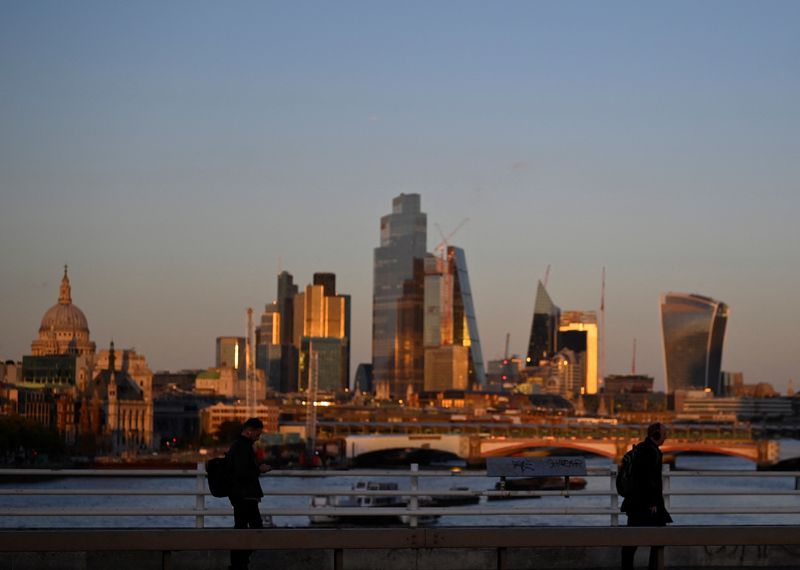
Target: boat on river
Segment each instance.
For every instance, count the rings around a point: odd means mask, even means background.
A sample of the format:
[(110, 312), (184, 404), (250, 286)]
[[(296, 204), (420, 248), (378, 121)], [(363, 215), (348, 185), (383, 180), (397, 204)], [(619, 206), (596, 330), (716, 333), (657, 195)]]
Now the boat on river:
[[(358, 481), (350, 489), (354, 491), (364, 491), (365, 495), (344, 495), (312, 496), (311, 503), (312, 508), (362, 508), (370, 510), (369, 514), (360, 515), (346, 514), (322, 514), (309, 516), (310, 522), (316, 525), (377, 525), (410, 524), (413, 515), (398, 515), (380, 513), (381, 509), (403, 509), (409, 506), (408, 497), (401, 496), (398, 484), (391, 482)], [(439, 517), (430, 515), (422, 516), (416, 516), (418, 524), (434, 522)], [(397, 495), (378, 495), (366, 494), (372, 491), (397, 491)], [(421, 499), (419, 503), (419, 507), (431, 506)]]
[[(510, 478), (503, 481), (498, 481), (494, 487), (493, 491), (565, 491), (581, 490), (586, 487), (587, 481), (581, 477), (568, 477), (566, 483), (564, 477), (547, 476), (549, 477), (532, 477)], [(515, 495), (492, 495), (488, 496), (488, 501), (536, 498), (541, 498), (536, 494), (523, 496)]]
[[(480, 495), (433, 495), (429, 497), (425, 497), (420, 500), (424, 500), (425, 506), (436, 507), (443, 507), (462, 506), (478, 504), (480, 501)], [(448, 490), (453, 491), (468, 492), (471, 490), (467, 487), (461, 486), (453, 486)]]

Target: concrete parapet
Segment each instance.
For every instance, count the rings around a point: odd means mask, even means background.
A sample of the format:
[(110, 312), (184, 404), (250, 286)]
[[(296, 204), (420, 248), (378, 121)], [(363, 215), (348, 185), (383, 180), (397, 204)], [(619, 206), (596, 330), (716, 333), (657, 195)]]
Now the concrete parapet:
[[(469, 549), (419, 548), (406, 549), (345, 550), (343, 560), (345, 570), (487, 570), (497, 570), (497, 550), (492, 548)], [(800, 568), (800, 546), (739, 546), (697, 547), (675, 546), (666, 548), (666, 567), (675, 570), (713, 568), (720, 570), (767, 568)], [(162, 568), (162, 553), (139, 551), (115, 552), (76, 552), (0, 553), (0, 570), (138, 570)], [(619, 568), (619, 549), (608, 547), (573, 547), (569, 548), (509, 548), (505, 557), (507, 570), (558, 570), (584, 568)], [(252, 568), (279, 568), (283, 570), (325, 570), (334, 568), (333, 551), (301, 550), (255, 551), (251, 564)], [(171, 570), (217, 570), (228, 567), (228, 553), (224, 551), (183, 551), (171, 553)], [(647, 567), (647, 547), (637, 550), (637, 567)]]

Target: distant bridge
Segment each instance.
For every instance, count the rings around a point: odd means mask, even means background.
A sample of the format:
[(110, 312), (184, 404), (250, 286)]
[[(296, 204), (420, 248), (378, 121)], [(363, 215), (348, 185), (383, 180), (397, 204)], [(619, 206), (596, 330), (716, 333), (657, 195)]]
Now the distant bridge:
[[(390, 435), (368, 435), (350, 436), (346, 437), (347, 457), (354, 458), (367, 453), (400, 449), (423, 449), (440, 451), (452, 454), (473, 463), (481, 461), (488, 457), (514, 456), (539, 451), (547, 453), (554, 449), (567, 449), (607, 457), (618, 464), (625, 452), (639, 439), (623, 438), (608, 438), (602, 439), (584, 438), (526, 437), (501, 437), (466, 435), (406, 435), (394, 434)], [(757, 440), (692, 440), (670, 439), (661, 448), (666, 455), (686, 453), (699, 453), (732, 456), (752, 461), (758, 465), (771, 465), (779, 460), (779, 445), (777, 441)]]

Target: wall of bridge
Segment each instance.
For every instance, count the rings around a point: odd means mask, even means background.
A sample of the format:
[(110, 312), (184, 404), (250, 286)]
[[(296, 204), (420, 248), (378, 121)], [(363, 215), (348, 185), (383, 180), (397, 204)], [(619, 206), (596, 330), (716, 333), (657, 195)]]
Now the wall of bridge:
[[(625, 452), (639, 440), (610, 439), (485, 437), (472, 435), (398, 434), (394, 435), (353, 435), (346, 438), (346, 457), (351, 458), (367, 453), (392, 449), (428, 449), (449, 452), (470, 462), (491, 457), (513, 456), (528, 451), (551, 448), (569, 449), (608, 458), (618, 464)], [(691, 441), (669, 440), (662, 447), (662, 451), (667, 455), (690, 452), (733, 456), (752, 461), (759, 465), (771, 465), (779, 460), (779, 444), (775, 441), (732, 442), (728, 441)]]
[(468, 458), (470, 453), (470, 441), (468, 436), (427, 434), (413, 435), (399, 434), (395, 435), (355, 435), (346, 437), (346, 458), (353, 458), (366, 453), (394, 449), (429, 449), (451, 453), (463, 458)]
[[(397, 549), (349, 550), (344, 552), (344, 569), (349, 570), (406, 570), (413, 568), (420, 570), (497, 570), (497, 555), (494, 549), (432, 549), (414, 550)], [(711, 568), (742, 569), (768, 568), (795, 569), (800, 568), (800, 554), (794, 546), (675, 547), (665, 548), (666, 567), (687, 570)], [(161, 552), (93, 552), (43, 553), (0, 553), (0, 568), (18, 570), (135, 570), (162, 568)], [(529, 548), (507, 549), (507, 570), (560, 570), (578, 568), (619, 569), (619, 549), (609, 547)], [(279, 568), (283, 570), (328, 570), (334, 568), (332, 551), (294, 550), (255, 551), (251, 560), (250, 568)], [(228, 553), (223, 551), (190, 551), (171, 553), (171, 570), (216, 570), (229, 567)], [(637, 568), (646, 568), (648, 548), (640, 548), (637, 552)]]

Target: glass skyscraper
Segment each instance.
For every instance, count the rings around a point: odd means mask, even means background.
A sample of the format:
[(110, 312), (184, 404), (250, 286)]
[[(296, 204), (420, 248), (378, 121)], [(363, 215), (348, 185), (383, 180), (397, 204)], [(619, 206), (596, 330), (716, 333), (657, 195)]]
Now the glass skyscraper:
[(448, 250), (453, 276), (453, 343), (469, 347), (469, 380), (470, 386), (486, 387), (486, 379), (481, 347), (477, 324), (475, 308), (473, 303), (467, 268), (466, 257), (463, 249), (449, 245)]
[(470, 286), (465, 254), (462, 248), (447, 246), (445, 259), (429, 254), (425, 259), (424, 304), (425, 390), (482, 388), (486, 387), (486, 378), (474, 306)]
[(667, 392), (672, 393), (677, 390), (699, 390), (710, 388), (716, 396), (723, 393), (721, 382), (721, 361), (725, 331), (729, 308), (723, 303), (702, 295), (669, 292), (661, 296), (661, 316), (664, 346), (664, 354)]
[(424, 259), (426, 251), (427, 217), (421, 210), (419, 194), (401, 194), (393, 199), (392, 213), (381, 217), (380, 234), (380, 246), (374, 249), (373, 331), (372, 338), (373, 376), (377, 390), (387, 390), (394, 399), (404, 399), (410, 387), (416, 394), (422, 390), (424, 374), (423, 323)]
[(537, 288), (527, 359), (527, 365), (536, 367), (540, 361), (549, 359), (556, 353), (558, 346), (557, 342), (560, 319), (560, 308), (554, 304), (541, 281), (539, 281)]

